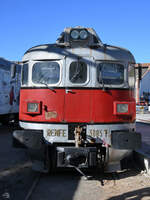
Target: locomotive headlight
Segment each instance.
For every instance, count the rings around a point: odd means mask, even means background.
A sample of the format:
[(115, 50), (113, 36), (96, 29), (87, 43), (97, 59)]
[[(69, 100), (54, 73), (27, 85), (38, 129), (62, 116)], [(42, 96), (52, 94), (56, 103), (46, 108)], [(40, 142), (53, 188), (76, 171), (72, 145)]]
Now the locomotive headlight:
[(80, 34), (78, 30), (72, 30), (70, 36), (71, 34), (72, 39), (78, 39), (79, 38), (79, 34)]
[(32, 113), (36, 112), (39, 112), (39, 104), (37, 103), (33, 103), (29, 102), (31, 103), (27, 103), (27, 112), (32, 112), (30, 113), (34, 112)]
[(84, 40), (87, 39), (88, 35), (88, 32), (85, 30), (81, 30), (80, 33), (80, 39)]
[(117, 104), (117, 113), (128, 113), (128, 104)]

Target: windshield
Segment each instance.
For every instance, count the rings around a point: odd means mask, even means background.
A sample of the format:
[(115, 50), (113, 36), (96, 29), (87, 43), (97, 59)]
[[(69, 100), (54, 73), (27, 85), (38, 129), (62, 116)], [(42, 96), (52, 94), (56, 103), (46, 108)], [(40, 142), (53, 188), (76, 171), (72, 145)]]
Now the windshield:
[(97, 78), (98, 82), (102, 84), (119, 85), (124, 83), (124, 66), (120, 64), (112, 63), (100, 63), (98, 66), (97, 71), (98, 69), (97, 74)]
[(33, 65), (32, 74), (32, 81), (35, 83), (52, 84), (55, 84), (59, 82), (60, 76), (60, 67), (58, 63), (57, 62), (45, 61), (44, 62), (40, 62), (36, 63)]

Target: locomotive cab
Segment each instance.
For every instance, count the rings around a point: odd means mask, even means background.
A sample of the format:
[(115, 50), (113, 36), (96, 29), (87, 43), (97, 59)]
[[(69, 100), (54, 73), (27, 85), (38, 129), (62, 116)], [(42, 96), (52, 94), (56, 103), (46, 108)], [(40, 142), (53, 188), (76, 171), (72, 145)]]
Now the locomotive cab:
[(104, 45), (94, 30), (90, 28), (77, 27), (73, 28), (66, 28), (57, 40), (55, 44), (47, 44), (34, 47), (28, 50), (23, 57), (22, 82), (20, 93), (20, 107), (19, 116), (20, 126), (24, 130), (14, 131), (13, 137), (29, 148), (34, 165), (34, 168), (40, 171), (47, 171), (51, 168), (60, 167), (76, 167), (80, 168), (99, 167), (104, 166), (106, 171), (115, 171), (120, 169), (120, 161), (129, 154), (132, 150), (140, 147), (141, 141), (141, 135), (135, 131), (135, 117), (136, 113), (134, 91), (134, 58), (129, 51), (121, 48), (108, 45)]

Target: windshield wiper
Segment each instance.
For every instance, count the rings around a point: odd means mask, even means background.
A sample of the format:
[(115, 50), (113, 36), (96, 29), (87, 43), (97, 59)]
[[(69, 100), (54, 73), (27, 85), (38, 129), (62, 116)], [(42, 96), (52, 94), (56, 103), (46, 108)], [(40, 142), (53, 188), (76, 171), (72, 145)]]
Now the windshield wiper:
[(71, 81), (76, 80), (78, 80), (76, 79), (80, 77), (81, 69), (79, 65), (79, 58), (78, 58), (76, 70), (72, 78), (71, 77)]
[(49, 89), (55, 93), (56, 93), (56, 90), (51, 87), (49, 87), (47, 83), (42, 82), (38, 82), (44, 85)]
[(80, 71), (78, 71), (75, 73), (71, 79), (71, 81), (76, 80), (78, 77), (79, 79), (81, 69)]

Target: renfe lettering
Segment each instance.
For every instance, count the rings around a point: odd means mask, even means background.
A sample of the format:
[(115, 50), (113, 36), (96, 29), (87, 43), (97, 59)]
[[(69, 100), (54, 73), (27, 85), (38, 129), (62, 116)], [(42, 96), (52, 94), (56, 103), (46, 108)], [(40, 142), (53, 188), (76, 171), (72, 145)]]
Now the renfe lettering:
[(47, 132), (47, 136), (51, 136), (62, 137), (66, 137), (66, 130), (64, 129), (48, 129)]

